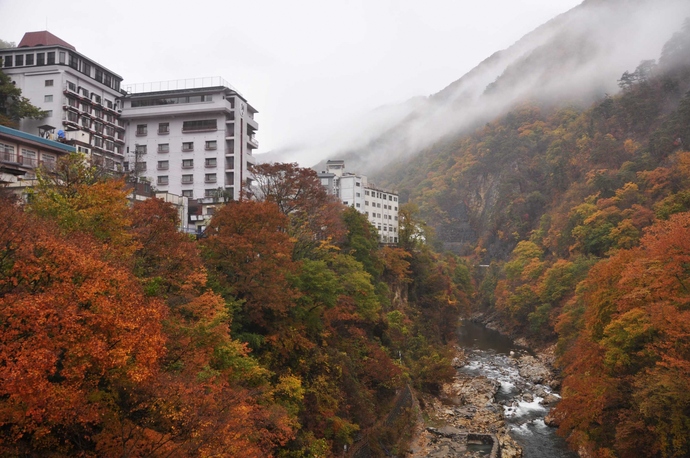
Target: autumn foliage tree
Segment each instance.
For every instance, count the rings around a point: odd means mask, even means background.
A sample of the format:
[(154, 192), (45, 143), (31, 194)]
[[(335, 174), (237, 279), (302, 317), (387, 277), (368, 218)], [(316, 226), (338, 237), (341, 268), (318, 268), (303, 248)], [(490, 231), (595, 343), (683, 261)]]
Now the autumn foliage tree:
[(690, 396), (690, 347), (686, 343), (690, 334), (690, 273), (687, 268), (690, 258), (690, 213), (681, 213), (651, 227), (643, 237), (639, 247), (619, 252), (610, 259), (595, 266), (583, 286), (583, 299), (587, 306), (584, 317), (584, 328), (575, 344), (564, 356), (566, 377), (564, 381), (564, 400), (557, 408), (562, 419), (561, 430), (574, 445), (590, 448), (603, 457), (608, 449), (618, 456), (682, 457), (690, 454)]
[[(111, 265), (102, 259), (103, 251), (99, 242), (87, 236), (74, 235), (68, 240), (54, 233), (50, 224), (29, 216), (5, 201), (0, 201), (4, 219), (0, 231), (1, 260), (0, 295), (0, 388), (0, 423), (3, 429), (2, 454), (40, 453), (44, 456), (62, 456), (74, 453), (94, 453), (102, 443), (114, 441), (120, 434), (117, 425), (108, 421), (111, 413), (118, 408), (122, 393), (132, 387), (155, 378), (164, 343), (161, 321), (167, 312), (159, 300), (146, 297), (136, 279), (125, 269)], [(117, 443), (122, 453), (132, 445), (125, 440)]]
[(248, 193), (258, 200), (271, 202), (277, 205), (281, 212), (289, 218), (288, 233), (295, 239), (294, 254), (296, 259), (310, 256), (314, 248), (324, 242), (334, 243), (340, 241), (346, 232), (341, 217), (342, 206), (335, 197), (329, 195), (321, 184), (316, 172), (312, 169), (300, 167), (295, 163), (256, 164), (252, 169), (254, 180), (253, 188), (249, 189)]

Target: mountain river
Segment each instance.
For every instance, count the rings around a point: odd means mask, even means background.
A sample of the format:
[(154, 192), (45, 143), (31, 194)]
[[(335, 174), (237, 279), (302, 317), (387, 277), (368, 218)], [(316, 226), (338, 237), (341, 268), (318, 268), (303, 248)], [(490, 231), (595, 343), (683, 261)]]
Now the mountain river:
[(563, 439), (556, 435), (556, 429), (545, 425), (544, 419), (550, 408), (545, 400), (554, 400), (558, 395), (546, 384), (541, 384), (540, 378), (528, 375), (521, 368), (520, 361), (531, 354), (529, 350), (515, 345), (512, 340), (479, 324), (465, 320), (458, 329), (459, 345), (465, 349), (467, 359), (463, 367), (457, 370), (471, 376), (482, 376), (500, 383), (500, 387), (495, 395), (495, 400), (503, 409), (507, 427), (511, 436), (522, 448), (524, 458), (577, 458), (577, 454), (568, 450)]

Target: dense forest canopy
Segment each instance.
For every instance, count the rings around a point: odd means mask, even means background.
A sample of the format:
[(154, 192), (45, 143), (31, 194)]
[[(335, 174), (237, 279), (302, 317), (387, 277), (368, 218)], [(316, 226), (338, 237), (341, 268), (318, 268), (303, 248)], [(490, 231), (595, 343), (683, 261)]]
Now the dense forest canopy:
[[(380, 247), (377, 233), (364, 215), (340, 205), (324, 192), (315, 173), (288, 163), (259, 167), (255, 173), (275, 185), (254, 198), (224, 205), (213, 217), (204, 237), (199, 240), (180, 232), (177, 210), (157, 198), (130, 204), (125, 182), (102, 175), (76, 154), (59, 161), (57, 175), (41, 173), (25, 207), (5, 196), (0, 201), (3, 220), (0, 224), (0, 453), (4, 456), (167, 456), (318, 457), (332, 454), (362, 438), (375, 455), (404, 445), (406, 428), (392, 430), (381, 422), (401, 389), (408, 385), (432, 393), (453, 375), (450, 361), (455, 320), (469, 306), (470, 272), (456, 256), (435, 254), (420, 238), (408, 238), (402, 247)], [(411, 210), (401, 225), (422, 228)]]

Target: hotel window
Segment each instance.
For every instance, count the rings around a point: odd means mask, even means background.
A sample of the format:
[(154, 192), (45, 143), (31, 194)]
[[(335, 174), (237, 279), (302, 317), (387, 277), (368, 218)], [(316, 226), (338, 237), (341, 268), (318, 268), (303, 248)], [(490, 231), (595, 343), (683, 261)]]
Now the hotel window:
[(204, 196), (207, 198), (211, 198), (218, 197), (218, 191), (215, 189), (206, 189), (204, 192)]
[(231, 157), (226, 157), (226, 169), (229, 170), (234, 170), (234, 156), (229, 156)]
[(135, 166), (136, 167), (136, 171), (146, 171), (147, 167), (147, 163), (145, 162), (137, 162)]
[(82, 73), (83, 73), (88, 76), (92, 75), (91, 74), (91, 65), (85, 62), (83, 62), (82, 69)]
[(147, 124), (139, 124), (141, 125), (137, 125), (136, 131), (136, 135), (138, 136), (142, 136), (147, 135)]
[(360, 182), (356, 182), (356, 186), (359, 187), (361, 186), (361, 183)]
[(45, 95), (44, 98), (44, 102), (53, 102), (53, 95)]
[(101, 104), (102, 98), (101, 96), (96, 94), (97, 93), (91, 93), (91, 100), (96, 103), (99, 104)]
[(11, 55), (7, 55), (9, 56), (5, 56), (4, 61), (4, 67), (12, 67), (13, 65), (13, 56)]
[(168, 153), (169, 151), (169, 144), (158, 144), (158, 146), (157, 151), (160, 153)]
[(183, 132), (198, 131), (213, 130), (217, 130), (217, 119), (207, 119), (209, 120), (188, 121), (184, 121), (182, 130)]
[(205, 182), (208, 183), (215, 183), (217, 180), (216, 174), (214, 173), (210, 173), (212, 174), (205, 174)]
[(193, 190), (184, 190), (182, 191), (182, 195), (183, 197), (192, 198), (193, 196)]
[(24, 64), (24, 56), (22, 55), (19, 55), (15, 56), (15, 65), (18, 66), (23, 66)]
[(358, 193), (356, 193), (356, 197), (361, 197), (361, 195), (358, 191)]
[(97, 81), (102, 82), (103, 78), (103, 72), (101, 68), (96, 67), (95, 72), (95, 77), (94, 77)]
[(157, 184), (160, 185), (168, 185), (169, 181), (168, 176), (158, 176), (157, 179)]
[(44, 83), (45, 87), (52, 87), (54, 84), (54, 80), (50, 79), (46, 79)]
[(165, 160), (166, 161), (158, 161), (157, 165), (157, 169), (160, 170), (168, 170), (169, 168), (169, 161)]
[(34, 64), (34, 54), (27, 54), (26, 57), (26, 65), (29, 66), (35, 65)]
[(68, 90), (69, 90), (76, 93), (77, 91), (77, 87), (75, 83), (68, 81), (67, 84)]
[(205, 144), (205, 149), (208, 150), (216, 150), (217, 148), (217, 141), (213, 140), (211, 141), (206, 141)]
[(56, 168), (56, 157), (53, 155), (42, 153), (41, 156), (41, 163), (46, 169), (50, 171), (54, 171)]
[(94, 136), (93, 138), (94, 142), (93, 142), (95, 147), (102, 148), (103, 146), (103, 139), (100, 137)]
[(52, 117), (53, 115), (53, 110), (46, 110), (45, 112), (45, 116), (48, 117)]
[(146, 154), (147, 152), (147, 145), (136, 145), (135, 148), (135, 154), (140, 155)]
[(107, 140), (105, 142), (105, 149), (108, 151), (114, 151), (115, 146), (114, 143), (114, 142)]
[(193, 151), (194, 147), (193, 146), (193, 142), (183, 142), (182, 145), (182, 151)]
[(186, 159), (182, 161), (182, 168), (185, 169), (193, 168), (193, 159)]
[(368, 196), (370, 195), (370, 192), (369, 191), (365, 191), (365, 195)]
[(193, 175), (191, 174), (187, 174), (189, 175), (182, 175), (182, 183), (185, 184), (189, 184), (193, 183)]
[(81, 125), (86, 128), (90, 128), (90, 121), (88, 118), (84, 117), (82, 117), (81, 120)]
[(38, 66), (42, 66), (45, 65), (45, 53), (37, 53), (37, 64)]
[(66, 53), (64, 52), (59, 52), (59, 63), (61, 64), (65, 64), (66, 60)]
[(48, 65), (52, 65), (55, 64), (55, 52), (48, 52), (47, 55), (47, 63)]
[(205, 159), (205, 167), (209, 168), (216, 167), (217, 165), (217, 159), (215, 158), (209, 158)]
[(22, 148), (21, 153), (21, 162), (22, 164), (27, 166), (36, 167), (37, 165), (37, 153), (34, 151), (29, 150), (25, 149)]
[(165, 122), (167, 123), (159, 123), (158, 130), (158, 134), (168, 134), (169, 132), (169, 123)]

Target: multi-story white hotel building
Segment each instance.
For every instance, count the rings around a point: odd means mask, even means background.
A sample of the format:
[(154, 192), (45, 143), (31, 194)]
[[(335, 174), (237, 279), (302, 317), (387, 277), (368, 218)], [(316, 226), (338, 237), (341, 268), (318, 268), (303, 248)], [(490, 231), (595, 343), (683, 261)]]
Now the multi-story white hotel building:
[(65, 139), (76, 146), (77, 150), (89, 154), (95, 162), (110, 170), (120, 170), (124, 159), (124, 126), (121, 120), (118, 98), (122, 96), (120, 88), (122, 77), (76, 51), (75, 47), (46, 31), (26, 33), (16, 48), (0, 49), (1, 68), (22, 91), (22, 95), (30, 100), (32, 104), (46, 111), (48, 115), (40, 120), (23, 119), (19, 126), (21, 131), (55, 139), (59, 131), (63, 131)]
[(239, 199), (243, 183), (250, 181), (248, 165), (255, 163), (253, 152), (258, 146), (255, 134), (259, 127), (253, 116), (258, 112), (238, 92), (222, 78), (201, 78), (127, 86), (127, 94), (123, 99), (123, 118), (126, 123), (127, 168), (140, 177), (148, 179), (157, 190), (179, 195), (212, 203), (220, 198)]
[(330, 194), (338, 196), (344, 205), (350, 206), (367, 216), (370, 223), (376, 227), (379, 233), (379, 242), (386, 244), (398, 243), (398, 230), (399, 226), (398, 217), (398, 195), (390, 191), (378, 188), (367, 183), (367, 176), (345, 172), (345, 164), (343, 160), (329, 160), (326, 164), (326, 170), (318, 174), (322, 184)]

